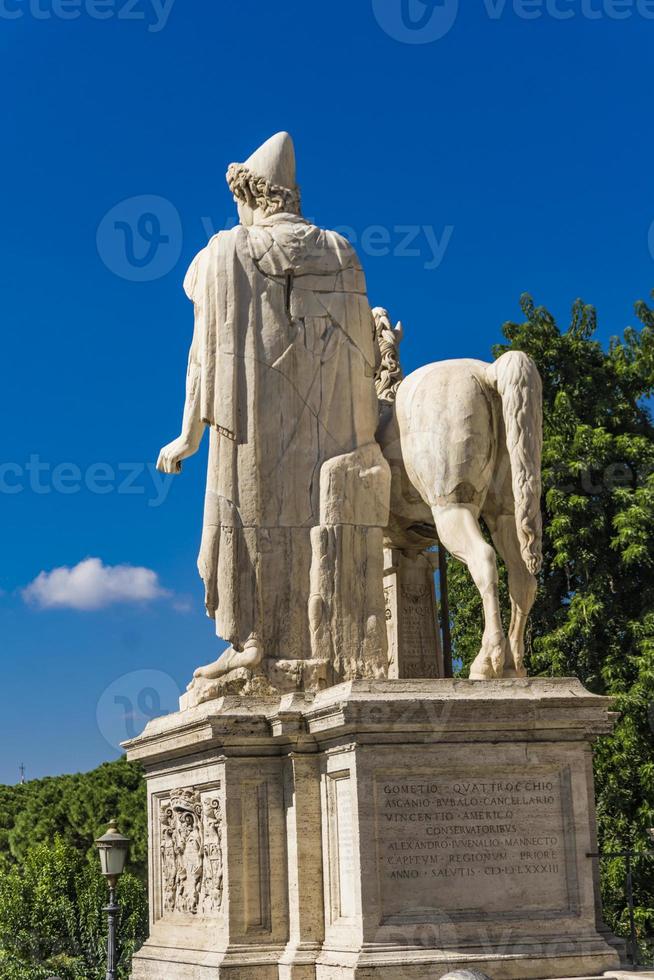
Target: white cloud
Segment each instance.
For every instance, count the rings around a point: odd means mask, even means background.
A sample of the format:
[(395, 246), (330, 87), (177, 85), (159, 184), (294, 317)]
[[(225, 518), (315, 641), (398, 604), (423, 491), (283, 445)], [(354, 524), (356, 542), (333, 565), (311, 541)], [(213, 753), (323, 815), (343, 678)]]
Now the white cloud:
[(74, 567), (61, 567), (48, 572), (42, 571), (32, 583), (22, 590), (23, 600), (44, 609), (65, 608), (86, 611), (102, 609), (115, 604), (132, 602), (137, 603), (166, 597), (171, 594), (161, 586), (157, 573), (147, 568), (127, 565), (107, 566), (98, 558), (88, 558)]
[(194, 604), (191, 598), (187, 596), (180, 596), (173, 599), (172, 607), (176, 612), (184, 614), (192, 612), (194, 608)]

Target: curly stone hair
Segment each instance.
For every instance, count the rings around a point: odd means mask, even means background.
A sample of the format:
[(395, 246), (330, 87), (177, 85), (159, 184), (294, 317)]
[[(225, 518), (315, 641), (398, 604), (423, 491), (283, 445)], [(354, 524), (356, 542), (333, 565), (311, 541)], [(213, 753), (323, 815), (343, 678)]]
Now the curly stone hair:
[(282, 213), (301, 214), (301, 201), (299, 188), (291, 189), (273, 184), (265, 178), (255, 175), (247, 168), (241, 164), (232, 164), (229, 168), (227, 174), (227, 183), (235, 198), (240, 202), (249, 206), (254, 210), (259, 209), (267, 216)]
[(379, 365), (376, 372), (375, 381), (378, 400), (392, 405), (396, 398), (398, 389), (404, 377), (399, 356), (399, 348), (403, 335), (403, 328), (401, 322), (394, 328), (391, 321), (389, 312), (385, 308), (377, 307), (372, 310), (375, 329), (375, 338), (379, 353)]

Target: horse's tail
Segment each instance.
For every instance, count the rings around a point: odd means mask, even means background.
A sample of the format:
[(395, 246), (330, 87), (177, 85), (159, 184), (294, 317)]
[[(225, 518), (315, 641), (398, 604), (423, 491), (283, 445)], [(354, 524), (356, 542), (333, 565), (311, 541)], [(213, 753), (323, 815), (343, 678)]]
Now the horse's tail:
[(541, 464), (543, 439), (542, 381), (534, 361), (523, 352), (511, 351), (503, 355), (489, 369), (489, 379), (501, 397), (507, 444), (510, 459), (517, 531), (523, 559), (530, 572), (536, 574), (542, 566)]

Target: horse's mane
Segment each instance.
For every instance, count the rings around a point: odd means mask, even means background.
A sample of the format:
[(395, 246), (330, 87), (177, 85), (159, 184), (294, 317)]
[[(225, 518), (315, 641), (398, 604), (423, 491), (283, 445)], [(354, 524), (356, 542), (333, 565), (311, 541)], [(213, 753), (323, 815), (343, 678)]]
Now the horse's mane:
[(379, 352), (380, 358), (375, 377), (375, 384), (379, 401), (392, 405), (395, 401), (398, 389), (404, 377), (399, 356), (399, 348), (403, 335), (403, 330), (401, 322), (394, 328), (387, 310), (383, 308), (376, 308), (372, 310), (375, 327), (375, 339)]

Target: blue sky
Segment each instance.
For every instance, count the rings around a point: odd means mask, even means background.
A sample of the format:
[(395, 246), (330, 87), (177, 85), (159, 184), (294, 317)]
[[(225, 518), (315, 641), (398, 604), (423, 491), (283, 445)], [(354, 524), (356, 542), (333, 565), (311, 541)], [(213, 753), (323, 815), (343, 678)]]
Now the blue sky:
[[(1, 241), (3, 349), (0, 370), (3, 427), (0, 472), (2, 528), (1, 590), (0, 781), (15, 782), (22, 761), (30, 777), (87, 769), (117, 754), (116, 743), (153, 711), (169, 709), (195, 666), (214, 658), (221, 649), (204, 612), (195, 563), (201, 526), (204, 462), (202, 454), (172, 483), (155, 482), (152, 466), (161, 445), (178, 434), (192, 313), (181, 287), (186, 266), (211, 234), (235, 218), (223, 173), (275, 131), (286, 128), (295, 135), (306, 214), (325, 226), (351, 229), (368, 274), (370, 298), (405, 322), (404, 367), (454, 356), (488, 356), (505, 320), (519, 315), (518, 298), (526, 289), (564, 320), (577, 295), (598, 306), (603, 340), (633, 321), (632, 305), (654, 287), (654, 200), (651, 115), (654, 2), (643, 0), (435, 0), (279, 0), (0, 0), (0, 61), (4, 94)], [(88, 567), (116, 601), (93, 609), (93, 594), (77, 597), (82, 608), (40, 608), (38, 584), (27, 596), (22, 591), (44, 571), (73, 566), (90, 557), (104, 563)], [(142, 567), (140, 602), (121, 603), (120, 575), (103, 568), (123, 565)]]

